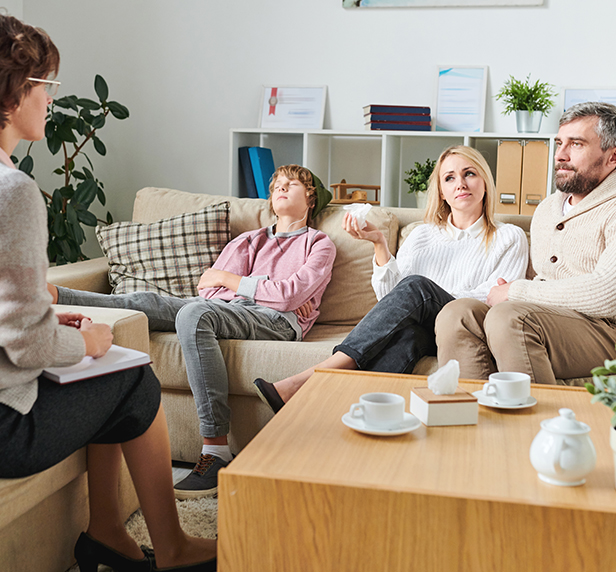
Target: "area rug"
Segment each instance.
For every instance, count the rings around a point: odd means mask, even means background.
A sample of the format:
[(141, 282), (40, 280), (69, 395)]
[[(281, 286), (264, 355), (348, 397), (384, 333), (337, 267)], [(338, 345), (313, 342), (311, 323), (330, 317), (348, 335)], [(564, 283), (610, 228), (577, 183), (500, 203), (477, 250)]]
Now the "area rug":
[[(217, 498), (203, 498), (201, 499), (176, 501), (180, 522), (183, 529), (188, 535), (205, 538), (213, 539), (217, 538), (217, 522), (218, 502)], [(129, 519), (126, 523), (127, 532), (136, 540), (137, 544), (152, 547), (152, 545), (142, 513), (139, 509)], [(98, 572), (107, 572), (112, 569), (101, 565)], [(79, 572), (79, 567), (75, 564), (68, 572)]]

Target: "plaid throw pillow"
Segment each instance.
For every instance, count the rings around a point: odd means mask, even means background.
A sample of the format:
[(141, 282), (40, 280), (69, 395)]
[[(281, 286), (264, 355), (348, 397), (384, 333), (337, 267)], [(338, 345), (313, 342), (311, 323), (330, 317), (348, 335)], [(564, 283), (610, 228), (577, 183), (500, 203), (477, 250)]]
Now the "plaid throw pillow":
[(208, 206), (199, 212), (180, 215), (149, 224), (122, 222), (96, 228), (96, 234), (100, 245), (109, 262), (109, 278), (115, 295), (137, 291), (153, 291), (159, 294), (186, 298), (198, 295), (197, 284), (204, 270), (211, 266), (230, 239), (229, 220), (229, 202)]

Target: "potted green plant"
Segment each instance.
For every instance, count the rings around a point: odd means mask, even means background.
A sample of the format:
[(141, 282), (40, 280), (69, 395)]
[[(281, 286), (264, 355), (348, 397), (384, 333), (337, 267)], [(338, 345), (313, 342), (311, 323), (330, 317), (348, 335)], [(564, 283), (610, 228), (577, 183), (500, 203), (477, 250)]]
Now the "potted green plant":
[[(51, 263), (61, 264), (87, 259), (81, 249), (85, 236), (82, 225), (95, 227), (98, 223), (109, 224), (113, 222), (111, 214), (107, 211), (106, 220), (100, 220), (89, 210), (95, 199), (105, 206), (106, 200), (103, 183), (93, 175), (94, 165), (83, 148), (90, 142), (99, 155), (106, 156), (106, 147), (97, 134), (105, 125), (109, 114), (121, 121), (129, 116), (128, 108), (117, 102), (108, 100), (108, 85), (100, 75), (95, 75), (94, 86), (99, 101), (72, 95), (60, 98), (52, 102), (47, 119), (45, 134), (48, 149), (54, 156), (62, 149), (62, 164), (52, 172), (62, 177), (62, 184), (51, 193), (41, 190), (47, 204), (49, 237), (48, 256)], [(22, 160), (12, 157), (21, 170), (33, 178), (34, 160), (30, 154), (32, 143)], [(82, 166), (76, 164), (79, 158), (84, 159)]]
[(553, 85), (538, 80), (531, 84), (530, 74), (522, 81), (510, 76), (496, 96), (497, 100), (504, 102), (505, 108), (502, 113), (507, 115), (515, 111), (517, 130), (521, 133), (535, 133), (539, 132), (542, 116), (548, 113), (555, 106), (553, 98), (557, 95), (552, 91)]
[(425, 209), (427, 201), (427, 194), (429, 178), (433, 171), (436, 164), (436, 161), (429, 158), (423, 163), (415, 162), (414, 167), (404, 173), (409, 176), (404, 180), (409, 186), (408, 194), (415, 194), (417, 204), (417, 208), (423, 208)]
[(604, 365), (595, 368), (590, 371), (593, 376), (593, 383), (586, 383), (585, 387), (593, 396), (591, 400), (592, 403), (600, 402), (607, 406), (614, 414), (611, 419), (610, 436), (610, 443), (614, 454), (615, 468), (615, 480), (616, 478), (616, 360), (605, 360)]

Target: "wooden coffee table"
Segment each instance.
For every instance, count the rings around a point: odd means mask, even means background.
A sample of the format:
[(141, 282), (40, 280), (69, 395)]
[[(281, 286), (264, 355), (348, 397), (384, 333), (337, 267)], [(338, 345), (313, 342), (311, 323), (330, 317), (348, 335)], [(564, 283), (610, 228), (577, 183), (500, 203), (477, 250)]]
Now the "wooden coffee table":
[[(531, 393), (539, 403), (528, 409), (502, 411), (479, 406), (478, 426), (422, 427), (408, 434), (394, 437), (374, 437), (358, 433), (342, 424), (341, 418), (364, 392), (387, 391), (403, 395), (409, 404), (411, 386), (426, 385), (426, 377), (323, 370), (316, 373), (294, 397), (219, 476), (219, 571), (224, 572), (340, 572), (344, 571), (495, 572), (599, 571), (616, 569), (616, 498), (613, 457), (609, 442), (610, 410), (601, 404), (590, 405), (590, 395), (583, 389), (533, 385)], [(561, 407), (573, 408), (578, 419), (592, 426), (591, 437), (597, 450), (597, 466), (582, 487), (554, 487), (540, 481), (529, 460), (530, 445), (544, 419), (555, 417)], [(461, 382), (469, 392), (481, 389), (482, 382)]]

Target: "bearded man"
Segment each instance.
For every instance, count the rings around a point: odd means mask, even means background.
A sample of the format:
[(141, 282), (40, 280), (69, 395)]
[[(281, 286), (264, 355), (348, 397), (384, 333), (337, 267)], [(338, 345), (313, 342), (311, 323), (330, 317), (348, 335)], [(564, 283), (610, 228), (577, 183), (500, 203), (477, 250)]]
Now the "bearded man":
[(445, 306), (437, 317), (436, 332), (439, 366), (451, 359), (460, 361), (461, 377), (485, 380), (494, 371), (515, 371), (529, 374), (533, 383), (555, 384), (561, 380), (588, 377), (591, 369), (614, 355), (616, 334), (616, 106), (604, 103), (589, 102), (576, 105), (568, 109), (560, 119), (555, 154), (555, 191), (538, 206), (531, 224), (531, 261), (535, 275), (533, 280), (517, 280), (507, 284), (503, 279), (490, 292), (487, 305), (471, 299), (458, 299)]

